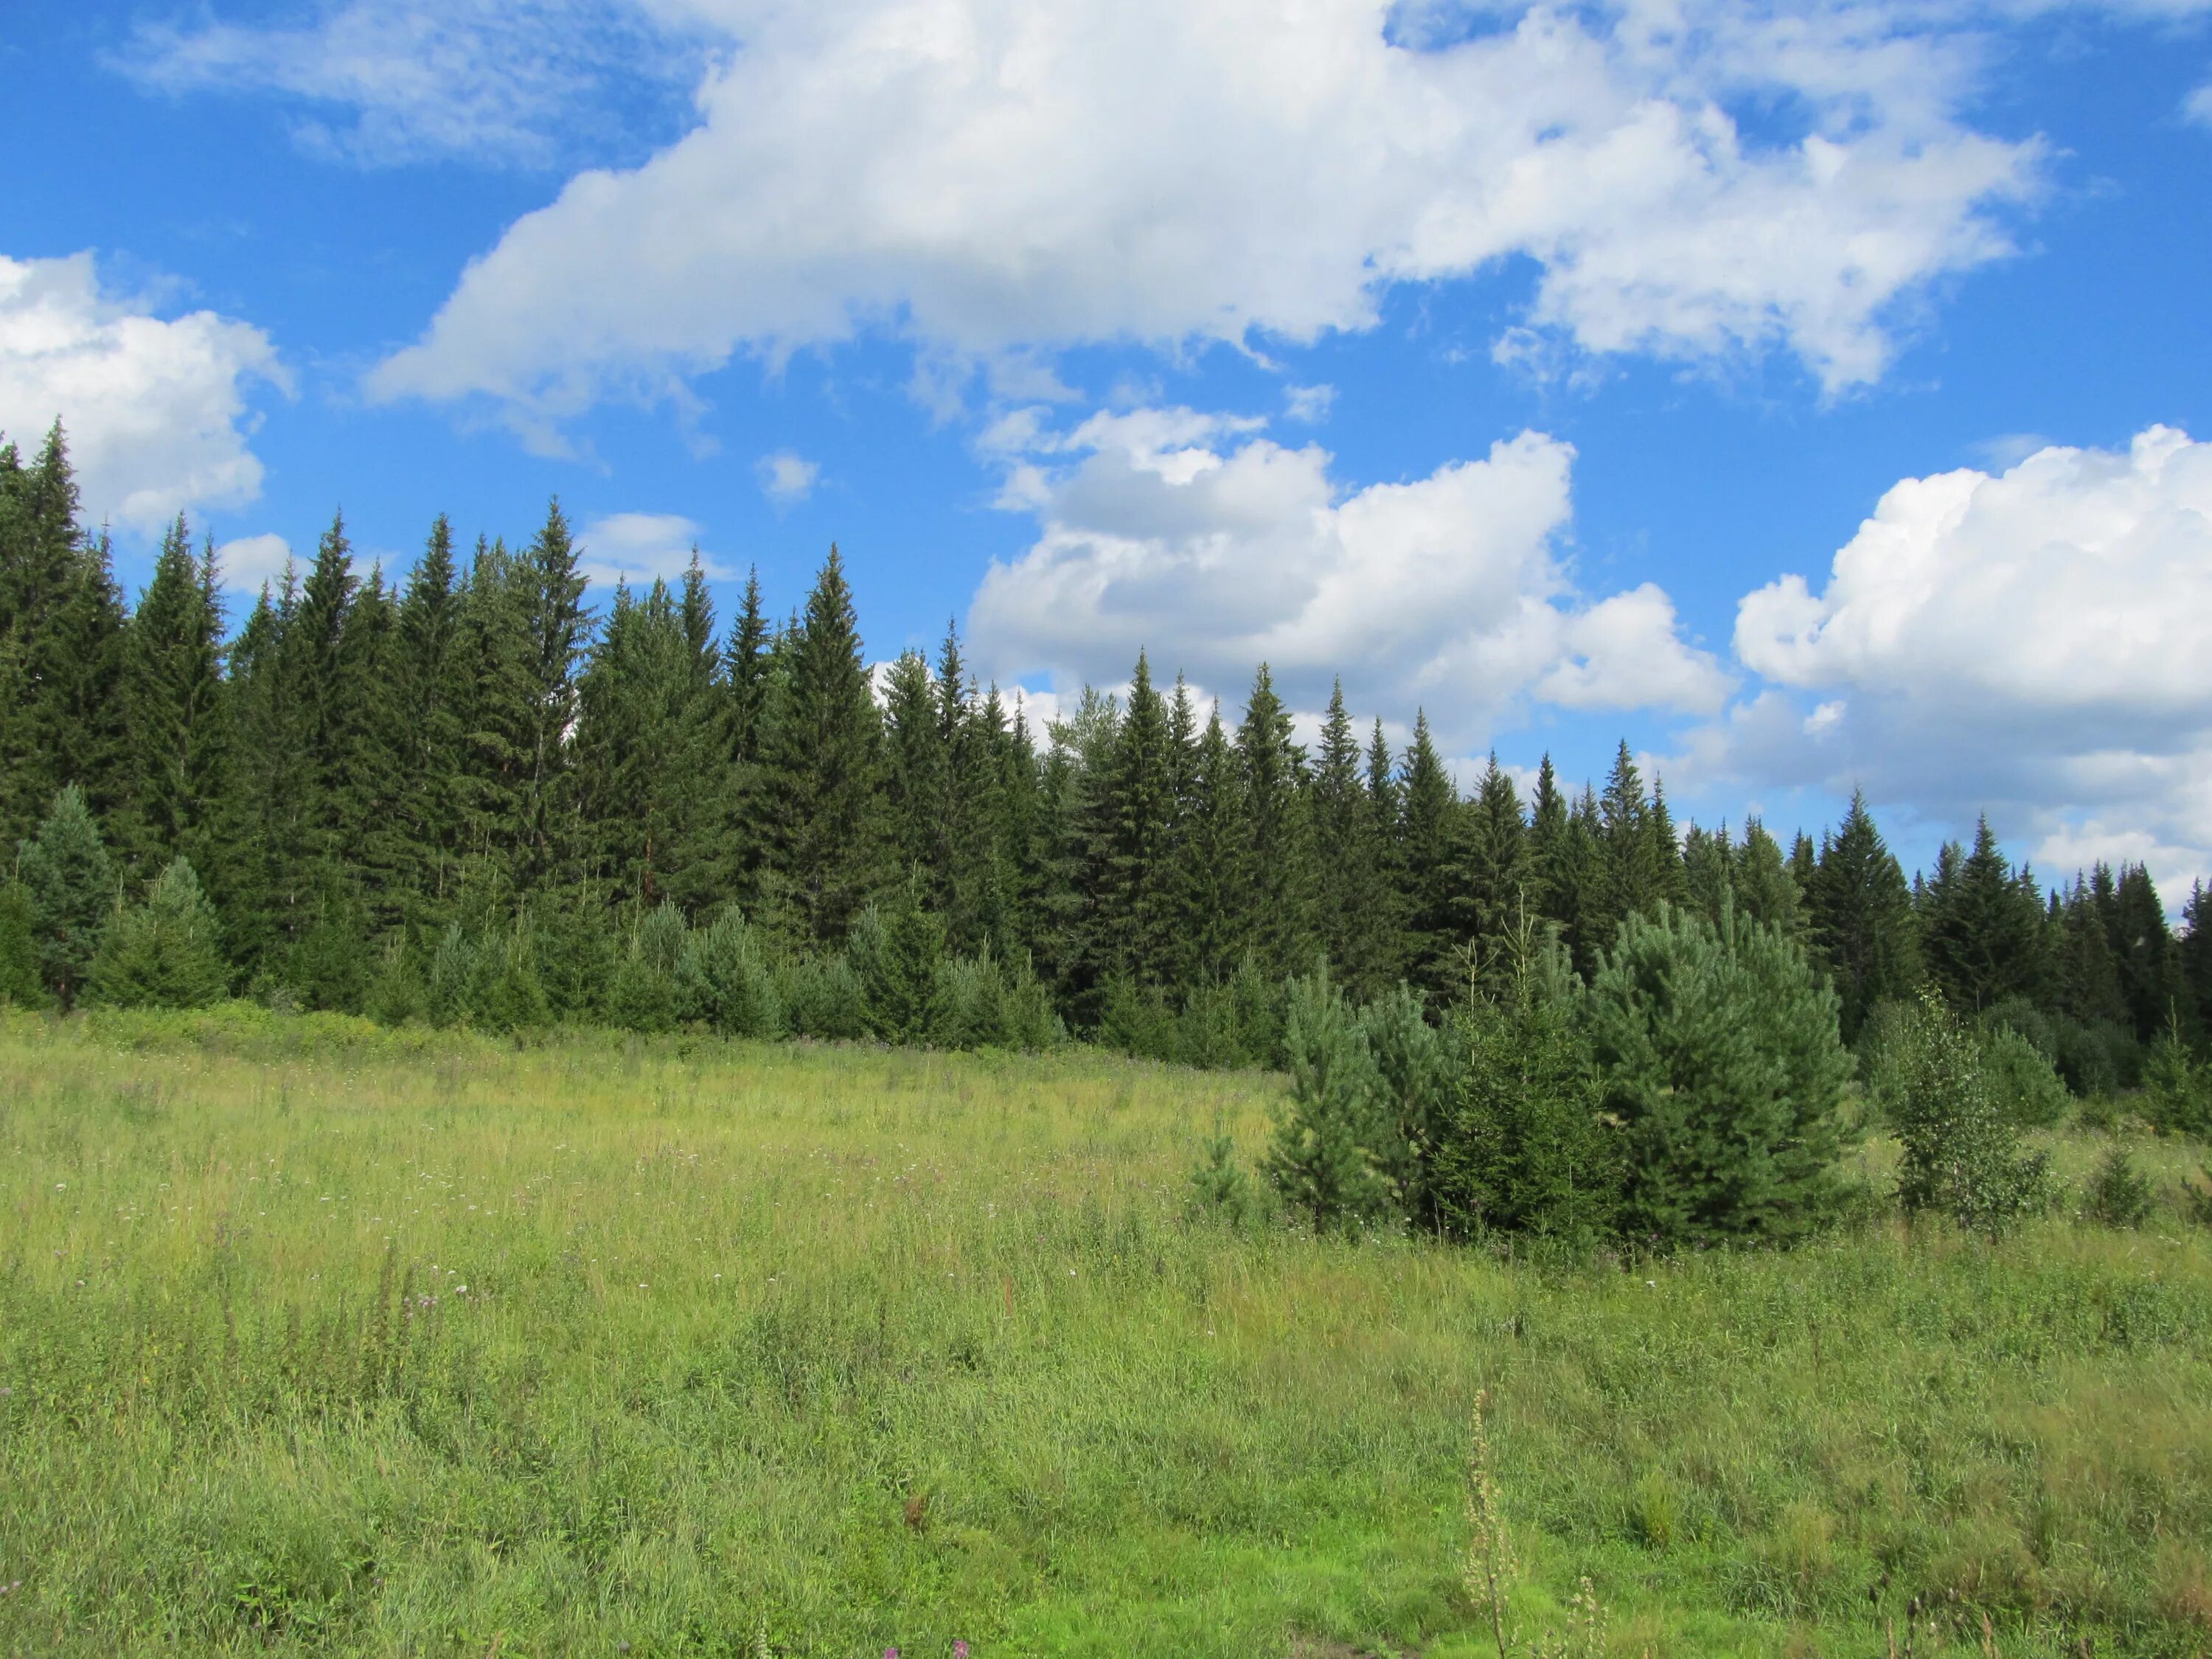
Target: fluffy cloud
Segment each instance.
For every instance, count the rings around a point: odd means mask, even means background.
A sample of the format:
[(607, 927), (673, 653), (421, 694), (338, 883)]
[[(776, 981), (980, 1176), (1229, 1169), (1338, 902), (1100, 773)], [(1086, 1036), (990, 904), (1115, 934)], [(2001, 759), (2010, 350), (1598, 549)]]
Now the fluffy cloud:
[[(574, 536), (580, 550), (580, 568), (591, 583), (610, 586), (618, 580), (648, 583), (656, 577), (673, 580), (682, 575), (698, 549), (702, 528), (691, 520), (674, 514), (619, 513), (593, 518), (581, 526)], [(708, 577), (720, 578), (729, 574), (702, 554), (702, 568)]]
[(2184, 112), (2187, 118), (2203, 125), (2212, 126), (2212, 82), (2194, 90), (2185, 102)]
[(2123, 453), (2048, 447), (1996, 476), (1972, 469), (1899, 483), (1835, 559), (1824, 591), (1789, 575), (1741, 600), (1735, 635), (1736, 654), (1773, 687), (1705, 738), (1709, 764), (1785, 781), (1865, 785), (1872, 794), (1958, 822), (1986, 806), (2015, 832), (2041, 836), (2041, 860), (2063, 870), (2093, 855), (2142, 857), (2168, 882), (2212, 872), (2212, 448), (2169, 428), (2151, 427)]
[[(1255, 330), (1296, 339), (1370, 325), (1389, 285), (1457, 277), (1522, 255), (1539, 270), (1529, 325), (1580, 349), (1703, 358), (1785, 347), (1832, 390), (1881, 374), (1899, 309), (1929, 282), (2008, 251), (1991, 208), (2032, 191), (2039, 147), (1977, 134), (1956, 113), (1971, 82), (1971, 55), (1953, 35), (1869, 3), (1780, 13), (1728, 0), (1640, 0), (1599, 12), (1534, 7), (1474, 37), (1430, 45), (1388, 1), (1035, 0), (663, 0), (733, 43), (704, 75), (696, 128), (637, 169), (586, 171), (471, 265), (423, 337), (371, 374), (377, 396), (499, 399), (543, 420), (613, 391), (660, 390), (744, 349), (771, 355), (886, 325), (915, 338), (932, 358), (1024, 363), (1024, 350), (1091, 340), (1241, 340)], [(1765, 112), (1747, 130), (1731, 109)]]
[(255, 422), (246, 405), (244, 387), (255, 379), (289, 386), (269, 337), (257, 328), (202, 310), (163, 321), (145, 305), (103, 295), (90, 253), (18, 261), (0, 255), (0, 428), (27, 448), (36, 444), (58, 415), (63, 420), (88, 517), (149, 531), (186, 507), (218, 507), (249, 502), (259, 495), (264, 467), (246, 445)]
[(787, 448), (762, 457), (756, 467), (756, 474), (763, 494), (778, 507), (793, 505), (805, 501), (811, 493), (820, 473), (818, 464), (805, 459)]
[(236, 592), (250, 592), (280, 580), (293, 556), (289, 542), (281, 534), (262, 533), (228, 541), (217, 548), (217, 566), (225, 586)]
[(271, 92), (343, 114), (336, 119), (305, 116), (294, 125), (295, 137), (309, 150), (374, 167), (454, 155), (480, 164), (547, 165), (593, 120), (611, 65), (625, 81), (665, 81), (689, 63), (647, 16), (612, 0), (348, 0), (322, 5), (313, 22), (295, 27), (255, 27), (214, 21), (141, 23), (117, 64), (143, 86), (174, 94), (218, 88)]
[(1037, 513), (1042, 532), (1028, 552), (989, 571), (970, 611), (975, 652), (1006, 679), (1048, 669), (1061, 684), (1122, 682), (1140, 645), (1164, 677), (1180, 671), (1233, 699), (1263, 659), (1293, 707), (1320, 708), (1339, 671), (1363, 705), (1401, 720), (1425, 704), (1447, 741), (1479, 741), (1497, 717), (1527, 696), (1583, 708), (1717, 708), (1730, 685), (1712, 659), (1679, 639), (1670, 602), (1649, 586), (1585, 606), (1574, 592), (1555, 550), (1569, 519), (1570, 446), (1533, 432), (1495, 445), (1483, 460), (1449, 463), (1423, 479), (1345, 491), (1329, 477), (1330, 454), (1316, 446), (1291, 449), (1255, 432), (1256, 422), (1178, 409), (1096, 415), (1064, 437), (1045, 433), (1033, 411), (1002, 422), (994, 435), (1008, 455), (1011, 477), (1002, 504)]

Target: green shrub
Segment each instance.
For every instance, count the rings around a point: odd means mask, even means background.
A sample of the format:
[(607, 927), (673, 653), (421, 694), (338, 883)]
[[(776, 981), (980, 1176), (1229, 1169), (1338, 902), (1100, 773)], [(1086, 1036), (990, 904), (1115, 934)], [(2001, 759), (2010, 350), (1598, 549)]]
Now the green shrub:
[(1836, 1168), (1841, 1152), (1840, 1102), (1852, 1065), (1838, 1038), (1837, 1000), (1795, 942), (1724, 907), (1718, 924), (1662, 904), (1655, 915), (1630, 917), (1601, 962), (1583, 1001), (1587, 1033), (1602, 1081), (1602, 1107), (1623, 1124), (1627, 1170), (1623, 1219), (1631, 1231), (1673, 1243), (1753, 1238), (1784, 1242), (1799, 1238), (1836, 1218), (1847, 1200)]
[(923, 1042), (928, 1028), (930, 999), (944, 951), (944, 926), (910, 884), (888, 909), (871, 905), (857, 918), (849, 936), (847, 952), (866, 996), (869, 1030), (886, 1042), (899, 1043)]
[(1029, 956), (1024, 953), (1013, 958), (1004, 971), (1000, 1009), (1000, 1042), (1011, 1048), (1035, 1052), (1047, 1050), (1066, 1041), (1066, 1030), (1052, 1004), (1049, 993), (1036, 975)]
[(2063, 1121), (2069, 1105), (2067, 1088), (2048, 1059), (2028, 1037), (2008, 1024), (1984, 1021), (1978, 1032), (1982, 1066), (1997, 1109), (2014, 1125), (2027, 1128), (2053, 1128)]
[(219, 921), (189, 862), (180, 857), (170, 863), (155, 880), (142, 903), (122, 912), (106, 929), (91, 966), (86, 988), (89, 1000), (124, 1007), (195, 1008), (221, 1001), (227, 994), (230, 973), (222, 954)]
[(1997, 1102), (1984, 1063), (1984, 1047), (1930, 989), (1924, 992), (1899, 1037), (1894, 1120), (1904, 1149), (1898, 1188), (1899, 1201), (1910, 1213), (1932, 1210), (1994, 1238), (2045, 1201), (2049, 1180), (2046, 1161), (2039, 1154), (2024, 1154), (2018, 1149), (2019, 1130)]
[(2081, 1208), (2085, 1217), (2101, 1224), (2118, 1229), (2139, 1230), (2148, 1218), (2153, 1206), (2150, 1180), (2136, 1170), (2126, 1148), (2116, 1144), (2108, 1149), (2083, 1188)]
[(318, 904), (313, 921), (285, 955), (278, 977), (299, 1009), (357, 1014), (362, 1011), (372, 974), (366, 915), (356, 902), (333, 898)]
[(1364, 1032), (1322, 966), (1311, 976), (1290, 981), (1284, 1042), (1290, 1063), (1291, 1088), (1278, 1109), (1273, 1139), (1261, 1169), (1288, 1208), (1320, 1232), (1340, 1232), (1395, 1223), (1400, 1218), (1399, 1195), (1389, 1172), (1400, 1160), (1383, 1082)]
[(488, 1031), (518, 1031), (540, 1029), (551, 1023), (551, 1008), (537, 971), (538, 954), (526, 916), (519, 916), (509, 928), (483, 937), (473, 957), (473, 972), (469, 984), (467, 1012), (470, 1022)]
[(672, 902), (665, 902), (640, 917), (631, 930), (628, 950), (616, 969), (607, 991), (606, 1007), (609, 1022), (621, 1029), (650, 1035), (673, 1030), (687, 1014), (678, 978), (690, 930)]
[(1100, 1046), (1133, 1057), (1161, 1060), (1182, 1060), (1183, 1045), (1181, 1022), (1159, 988), (1141, 986), (1126, 974), (1109, 975), (1101, 993), (1099, 1022), (1095, 1039)]

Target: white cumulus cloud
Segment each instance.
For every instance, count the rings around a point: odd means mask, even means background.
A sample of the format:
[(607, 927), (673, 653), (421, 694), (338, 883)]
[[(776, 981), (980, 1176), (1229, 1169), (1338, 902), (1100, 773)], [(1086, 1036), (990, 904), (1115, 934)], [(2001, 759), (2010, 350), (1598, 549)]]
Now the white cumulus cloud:
[(33, 449), (58, 416), (62, 420), (88, 518), (149, 532), (185, 507), (222, 507), (250, 502), (260, 494), (264, 466), (247, 445), (255, 421), (246, 403), (246, 386), (257, 380), (289, 388), (289, 377), (267, 336), (253, 326), (202, 309), (165, 321), (148, 305), (104, 293), (90, 252), (56, 258), (0, 259), (0, 427), (21, 449)]
[[(676, 514), (629, 512), (602, 515), (586, 520), (575, 533), (580, 571), (594, 585), (611, 586), (619, 580), (647, 585), (656, 577), (673, 580), (683, 574), (699, 546), (702, 527), (689, 518)], [(711, 578), (729, 574), (704, 553), (700, 555), (702, 571)]]
[[(1739, 607), (1735, 652), (1771, 688), (1707, 737), (1706, 763), (1791, 781), (1866, 785), (1870, 793), (1961, 823), (1983, 806), (2039, 842), (2041, 860), (2060, 872), (2095, 854), (2143, 858), (2169, 884), (2212, 873), (2212, 446), (2154, 425), (2119, 452), (2050, 446), (1996, 475), (1972, 469), (1899, 482), (1835, 558), (1824, 589), (1790, 574), (1744, 598)], [(1808, 712), (1791, 694), (1819, 702)]]
[(292, 550), (285, 537), (270, 532), (237, 538), (222, 544), (216, 550), (217, 567), (225, 586), (237, 592), (251, 592), (280, 581), (287, 565), (293, 561)]
[(789, 449), (782, 449), (763, 456), (757, 462), (756, 475), (763, 494), (778, 507), (794, 505), (805, 500), (811, 494), (819, 476), (819, 464), (804, 459)]
[[(371, 374), (375, 396), (503, 401), (524, 421), (574, 413), (609, 392), (659, 392), (744, 349), (769, 356), (884, 327), (916, 341), (930, 362), (951, 357), (1036, 370), (1027, 353), (1084, 341), (1242, 341), (1255, 331), (1296, 340), (1370, 325), (1389, 286), (1458, 277), (1522, 256), (1539, 271), (1527, 325), (1585, 352), (1646, 351), (1683, 360), (1789, 349), (1832, 391), (1878, 378), (1892, 353), (1899, 314), (1933, 279), (2002, 255), (2009, 244), (1992, 210), (2033, 191), (2039, 145), (1978, 133), (1959, 113), (1973, 80), (1965, 36), (1871, 3), (1779, 12), (1733, 0), (1643, 0), (1595, 11), (1530, 6), (1492, 31), (1429, 49), (1409, 45), (1389, 0), (673, 0), (666, 6), (730, 41), (698, 87), (696, 126), (638, 168), (585, 171), (470, 266), (423, 337)], [(1785, 112), (1749, 131), (1729, 112), (1747, 106)]]
[(1331, 455), (1316, 445), (1292, 450), (1255, 432), (1255, 422), (1184, 410), (1144, 409), (1094, 416), (1062, 437), (1038, 431), (1033, 421), (1002, 423), (999, 438), (1028, 434), (1002, 504), (1037, 514), (1042, 532), (1027, 552), (988, 571), (970, 610), (975, 654), (1006, 679), (1048, 670), (1060, 685), (1122, 683), (1140, 646), (1163, 678), (1179, 672), (1234, 700), (1263, 659), (1294, 708), (1319, 709), (1340, 672), (1360, 704), (1401, 721), (1425, 705), (1447, 742), (1478, 742), (1508, 708), (1529, 697), (1582, 708), (1717, 709), (1730, 686), (1717, 663), (1680, 637), (1667, 597), (1648, 586), (1589, 605), (1575, 592), (1556, 549), (1569, 520), (1571, 447), (1535, 432), (1497, 443), (1482, 460), (1450, 462), (1423, 479), (1346, 490), (1330, 477)]

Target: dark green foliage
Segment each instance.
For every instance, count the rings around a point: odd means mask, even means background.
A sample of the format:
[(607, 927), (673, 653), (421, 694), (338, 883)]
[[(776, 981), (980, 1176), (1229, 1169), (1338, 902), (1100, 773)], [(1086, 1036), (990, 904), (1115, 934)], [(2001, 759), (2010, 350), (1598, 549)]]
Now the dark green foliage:
[(926, 1041), (931, 1026), (933, 994), (945, 952), (941, 919), (925, 907), (916, 884), (911, 884), (887, 907), (870, 906), (854, 923), (847, 951), (865, 993), (870, 1012), (869, 1030), (886, 1042), (919, 1043)]
[(1852, 1064), (1837, 1034), (1835, 998), (1795, 944), (1727, 910), (1719, 926), (1663, 904), (1654, 915), (1631, 917), (1604, 957), (1587, 994), (1587, 1030), (1603, 1081), (1603, 1107), (1622, 1123), (1630, 1170), (1623, 1217), (1630, 1231), (1677, 1243), (1747, 1238), (1787, 1243), (1814, 1231), (1838, 1213), (1844, 1195), (1834, 1169), (1841, 1152), (1840, 1100)]
[(1323, 967), (1290, 985), (1285, 1040), (1292, 1084), (1278, 1112), (1273, 1137), (1261, 1167), (1288, 1209), (1317, 1232), (1351, 1232), (1396, 1224), (1401, 1216), (1399, 1196), (1389, 1173), (1403, 1155), (1393, 1142), (1392, 1108), (1364, 1030)]
[(1510, 1231), (1584, 1247), (1612, 1232), (1619, 1209), (1624, 1170), (1621, 1133), (1602, 1116), (1603, 1085), (1577, 1009), (1577, 988), (1556, 946), (1524, 927), (1512, 936), (1506, 969), (1487, 981), (1486, 994), (1461, 1009), (1446, 1030), (1460, 1053), (1452, 1073), (1456, 1086), (1444, 1109), (1435, 1162), (1437, 1207), (1443, 1226), (1460, 1237)]
[(2151, 1121), (2164, 1131), (2212, 1139), (2212, 1069), (2183, 1037), (2178, 1012), (2170, 1016), (2168, 1026), (2154, 1041), (2145, 1059), (2142, 1077), (2144, 1101)]
[(1418, 714), (1413, 741), (1407, 750), (1397, 802), (1396, 869), (1401, 884), (1404, 933), (1400, 953), (1410, 981), (1441, 1003), (1457, 994), (1463, 975), (1454, 896), (1455, 863), (1461, 806), (1456, 790), (1437, 750), (1424, 712)]
[(782, 1035), (784, 1020), (780, 993), (761, 940), (732, 906), (688, 938), (678, 966), (685, 1012), (723, 1035), (760, 1040), (770, 1040)]
[(404, 933), (395, 933), (385, 941), (364, 1000), (362, 1012), (382, 1026), (398, 1026), (426, 1017), (428, 1011), (428, 991), (420, 965)]
[(523, 913), (507, 926), (489, 931), (477, 940), (468, 989), (468, 1018), (477, 1028), (496, 1032), (527, 1031), (550, 1024), (553, 1013), (538, 971), (538, 954), (528, 915)]
[(36, 939), (33, 903), (28, 890), (18, 881), (0, 882), (0, 1002), (28, 1008), (44, 1007), (47, 1001)]
[(665, 902), (640, 915), (629, 931), (628, 947), (616, 968), (607, 992), (606, 1010), (610, 1022), (623, 1029), (648, 1033), (672, 1030), (687, 1014), (678, 976), (689, 940), (689, 929), (673, 904)]
[(1086, 803), (1086, 874), (1092, 939), (1088, 954), (1092, 971), (1103, 978), (1124, 978), (1147, 984), (1164, 983), (1175, 966), (1172, 836), (1177, 817), (1176, 781), (1181, 770), (1166, 706), (1153, 686), (1147, 659), (1139, 653), (1126, 708), (1115, 726), (1105, 760), (1105, 774)]
[(165, 536), (150, 583), (126, 632), (125, 680), (134, 761), (131, 817), (145, 855), (209, 857), (223, 790), (223, 765), (228, 750), (222, 671), (223, 620), (212, 543), (198, 562), (192, 558), (185, 520), (180, 516)]
[(205, 1006), (224, 998), (230, 974), (222, 956), (219, 921), (187, 860), (173, 860), (155, 881), (141, 903), (121, 911), (106, 930), (86, 983), (87, 1000), (105, 1005), (130, 1007), (185, 1008)]
[(1420, 993), (1404, 984), (1361, 1006), (1357, 1019), (1376, 1071), (1382, 1124), (1374, 1141), (1376, 1157), (1395, 1194), (1400, 1212), (1417, 1224), (1433, 1228), (1441, 1218), (1433, 1184), (1434, 1169), (1449, 1111), (1456, 1095), (1463, 1058), (1455, 1053), (1446, 1032), (1428, 1019)]
[(1862, 793), (1855, 792), (1844, 821), (1824, 840), (1816, 866), (1803, 839), (1792, 864), (1803, 887), (1811, 941), (1837, 992), (1843, 1038), (1853, 1042), (1870, 1011), (1883, 1000), (1912, 996), (1920, 975), (1911, 892), (1900, 867), (1885, 845)]
[(2127, 1149), (2116, 1144), (2107, 1149), (2083, 1189), (2081, 1208), (2085, 1217), (2109, 1228), (2139, 1230), (2149, 1218), (2154, 1204), (2150, 1181), (2136, 1169)]
[(1931, 990), (1913, 1005), (1899, 1030), (1894, 1101), (1890, 1110), (1905, 1151), (1899, 1176), (1899, 1198), (1907, 1212), (1933, 1211), (1990, 1237), (1999, 1237), (2045, 1200), (2049, 1177), (2044, 1158), (2019, 1151), (2017, 1126), (2008, 1118), (1985, 1066), (1984, 1044)]
[[(1339, 682), (1334, 689), (1310, 786), (1320, 941), (1350, 994), (1364, 1001), (1387, 991), (1395, 970), (1396, 951), (1384, 826), (1372, 780), (1363, 768), (1374, 763), (1361, 752)], [(1388, 748), (1380, 754), (1387, 784)]]
[(849, 1041), (870, 1035), (872, 1015), (867, 991), (850, 957), (842, 953), (826, 957), (807, 956), (786, 963), (777, 977), (778, 991), (792, 1034), (817, 1039)]
[(313, 904), (313, 915), (277, 969), (276, 981), (301, 1008), (353, 1013), (362, 1012), (377, 966), (370, 945), (370, 922), (363, 907), (349, 898), (335, 897)]
[(2008, 866), (1985, 817), (1979, 822), (1972, 852), (1962, 852), (1954, 842), (1945, 847), (1919, 903), (1922, 949), (1929, 975), (1957, 1010), (1978, 1012), (2013, 996), (2039, 997), (2048, 985), (2045, 905), (2030, 872)]
[(17, 877), (27, 895), (32, 933), (40, 978), (47, 992), (65, 1008), (74, 1004), (90, 969), (102, 933), (113, 911), (117, 896), (115, 878), (103, 839), (81, 791), (72, 784), (59, 790), (34, 837), (18, 845)]
[(807, 601), (803, 620), (786, 641), (781, 680), (772, 670), (763, 750), (773, 819), (763, 826), (769, 843), (762, 900), (785, 938), (820, 946), (840, 942), (876, 888), (882, 863), (876, 791), (882, 764), (882, 724), (869, 687), (852, 599), (834, 545)]
[(2052, 1128), (2065, 1118), (2069, 1103), (2067, 1090), (2050, 1060), (2032, 1039), (2007, 1021), (1984, 1022), (1978, 1031), (1982, 1066), (1998, 1109), (2009, 1122), (2024, 1128)]
[(1308, 958), (1313, 939), (1313, 902), (1316, 884), (1304, 750), (1292, 741), (1291, 712), (1274, 692), (1267, 665), (1261, 665), (1235, 742), (1243, 772), (1246, 843), (1242, 909), (1245, 948), (1254, 952), (1271, 976), (1281, 976)]

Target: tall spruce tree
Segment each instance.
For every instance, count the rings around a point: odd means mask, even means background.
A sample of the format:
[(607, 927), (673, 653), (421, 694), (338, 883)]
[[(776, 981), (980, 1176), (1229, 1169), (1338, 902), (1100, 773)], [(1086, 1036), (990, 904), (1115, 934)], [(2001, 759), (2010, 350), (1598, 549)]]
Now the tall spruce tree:
[(1394, 955), (1383, 902), (1384, 873), (1376, 811), (1363, 768), (1365, 758), (1346, 709), (1340, 679), (1333, 689), (1310, 791), (1321, 943), (1340, 981), (1354, 999), (1364, 1003), (1383, 992), (1391, 982)]
[(1516, 787), (1492, 750), (1474, 795), (1462, 812), (1454, 902), (1457, 935), (1475, 945), (1486, 977), (1507, 969), (1505, 942), (1525, 918), (1532, 921), (1540, 915), (1540, 896), (1535, 891), (1528, 827)]
[(573, 804), (571, 734), (578, 708), (577, 668), (590, 643), (592, 620), (583, 603), (586, 583), (566, 520), (556, 498), (549, 506), (546, 520), (522, 560), (527, 610), (529, 719), (519, 844), (515, 848), (517, 886), (526, 892), (557, 872), (568, 833)]
[(192, 556), (185, 520), (180, 514), (164, 537), (151, 580), (131, 623), (127, 636), (125, 682), (135, 766), (131, 817), (143, 857), (163, 860), (182, 856), (210, 863), (223, 788), (227, 708), (222, 681), (223, 621), (212, 542), (200, 561)]
[(776, 817), (769, 826), (772, 890), (763, 896), (775, 925), (791, 939), (823, 945), (840, 941), (882, 881), (881, 823), (875, 796), (882, 765), (883, 726), (870, 689), (854, 606), (842, 559), (834, 544), (806, 602), (803, 620), (789, 632), (787, 682), (762, 746)]
[(1985, 817), (1978, 822), (1972, 850), (1962, 854), (1954, 843), (1944, 848), (1919, 910), (1920, 936), (1929, 972), (1954, 1008), (1972, 1013), (2016, 996), (2044, 1000), (2049, 979), (2045, 951), (2045, 905), (2026, 866), (2016, 872), (2008, 864)]
[(1911, 996), (1920, 975), (1912, 900), (1900, 866), (1880, 835), (1862, 792), (1855, 791), (1850, 809), (1838, 828), (1826, 836), (1806, 889), (1809, 932), (1819, 958), (1830, 975), (1838, 995), (1840, 1028), (1844, 1042), (1851, 1042), (1876, 1002)]
[(1460, 983), (1459, 938), (1454, 911), (1454, 864), (1460, 804), (1455, 787), (1435, 746), (1425, 712), (1418, 710), (1413, 736), (1406, 753), (1400, 798), (1396, 867), (1401, 884), (1399, 908), (1404, 928), (1402, 953), (1408, 981), (1437, 1002), (1448, 1000)]
[(918, 901), (934, 912), (944, 911), (949, 886), (944, 821), (949, 788), (949, 758), (936, 691), (926, 659), (918, 651), (908, 650), (893, 661), (884, 681), (884, 785), (889, 847), (901, 884), (916, 883)]
[(1125, 708), (1104, 760), (1105, 774), (1088, 802), (1091, 817), (1086, 836), (1086, 886), (1097, 973), (1102, 979), (1119, 977), (1148, 987), (1165, 982), (1172, 965), (1175, 920), (1170, 876), (1170, 837), (1174, 825), (1176, 763), (1167, 707), (1153, 685), (1146, 655), (1139, 652)]
[(1292, 738), (1291, 714), (1274, 690), (1268, 666), (1261, 664), (1236, 740), (1244, 776), (1245, 821), (1249, 837), (1243, 900), (1246, 932), (1257, 958), (1271, 977), (1281, 977), (1301, 966), (1316, 945), (1313, 921), (1314, 871), (1304, 751)]
[(1780, 847), (1755, 815), (1746, 821), (1742, 839), (1733, 861), (1732, 886), (1738, 908), (1750, 919), (1793, 939), (1801, 939), (1804, 926), (1799, 884), (1790, 872)]
[(1194, 749), (1188, 798), (1183, 806), (1174, 857), (1172, 882), (1177, 921), (1176, 930), (1184, 949), (1186, 983), (1221, 983), (1236, 971), (1249, 945), (1241, 902), (1250, 844), (1246, 822), (1247, 783), (1216, 702)]
[(441, 514), (434, 522), (422, 554), (409, 577), (398, 613), (393, 692), (399, 732), (397, 821), (404, 856), (398, 879), (413, 924), (426, 928), (445, 924), (458, 883), (467, 790), (463, 720), (468, 696), (461, 631), (462, 605), (449, 521)]

